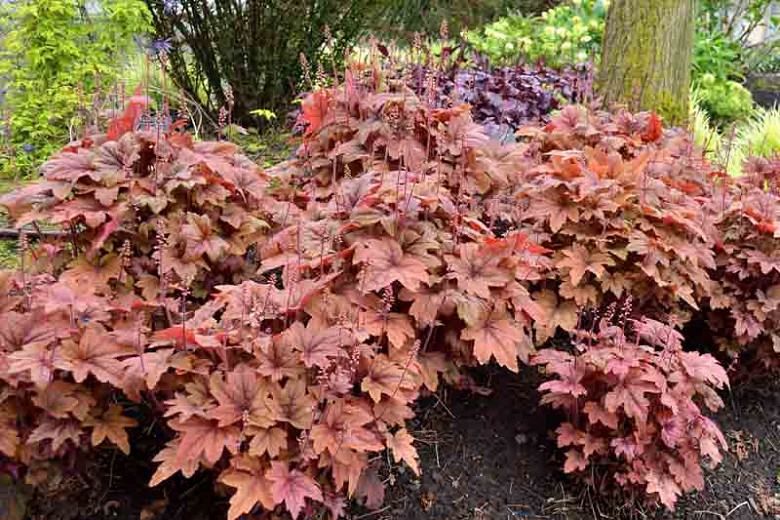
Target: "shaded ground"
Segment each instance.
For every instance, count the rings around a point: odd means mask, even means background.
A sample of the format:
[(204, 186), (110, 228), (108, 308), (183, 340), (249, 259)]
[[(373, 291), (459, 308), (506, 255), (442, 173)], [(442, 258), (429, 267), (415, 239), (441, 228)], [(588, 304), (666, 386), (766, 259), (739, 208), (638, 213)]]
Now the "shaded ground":
[[(520, 377), (490, 366), (472, 373), (478, 384), (494, 389), (490, 397), (444, 389), (436, 396), (426, 397), (420, 404), (413, 428), (422, 460), (423, 476), (419, 479), (404, 467), (390, 466), (384, 471), (390, 485), (383, 509), (369, 512), (355, 506), (352, 517), (356, 520), (423, 520), (552, 519), (573, 520), (626, 518), (746, 520), (756, 518), (780, 518), (780, 487), (777, 480), (780, 460), (780, 382), (769, 378), (744, 383), (728, 405), (718, 418), (731, 446), (720, 467), (706, 475), (706, 490), (681, 499), (674, 515), (662, 511), (651, 511), (627, 505), (625, 497), (596, 497), (560, 472), (561, 458), (549, 434), (557, 425), (558, 418), (536, 404), (538, 379), (529, 368)], [(174, 478), (155, 489), (145, 487), (154, 468), (150, 462), (161, 443), (156, 425), (136, 434), (132, 459), (110, 449), (100, 450), (98, 458), (76, 473), (49, 479), (54, 485), (49, 493), (39, 492), (27, 503), (27, 520), (154, 520), (224, 520), (229, 496), (212, 486), (213, 475), (201, 474), (192, 479)]]
[(520, 378), (497, 368), (486, 368), (473, 373), (479, 383), (494, 389), (493, 395), (486, 397), (464, 392), (449, 392), (440, 400), (430, 399), (421, 408), (414, 435), (421, 440), (418, 447), (424, 472), (420, 481), (407, 473), (400, 475), (377, 519), (434, 520), (473, 520), (526, 518), (576, 519), (613, 518), (744, 519), (780, 517), (780, 450), (780, 384), (775, 378), (749, 382), (734, 396), (726, 395), (727, 408), (719, 414), (718, 421), (729, 440), (730, 448), (721, 466), (706, 475), (705, 490), (680, 500), (674, 515), (664, 510), (652, 511), (627, 505), (627, 497), (597, 497), (561, 473), (562, 457), (550, 435), (558, 420), (545, 408), (538, 408), (537, 379), (528, 371)]

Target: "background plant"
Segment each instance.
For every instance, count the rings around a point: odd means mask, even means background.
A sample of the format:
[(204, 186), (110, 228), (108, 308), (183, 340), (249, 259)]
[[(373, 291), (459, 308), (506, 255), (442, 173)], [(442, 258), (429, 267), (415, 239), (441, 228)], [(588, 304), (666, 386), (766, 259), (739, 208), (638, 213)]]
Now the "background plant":
[(767, 365), (776, 367), (776, 355), (780, 350), (780, 337), (776, 333), (780, 317), (780, 304), (780, 273), (777, 269), (777, 226), (780, 219), (780, 207), (778, 203), (777, 188), (780, 165), (776, 156), (772, 159), (757, 157), (748, 159), (743, 167), (746, 174), (722, 186), (721, 202), (713, 201), (711, 211), (717, 214), (719, 235), (716, 278), (717, 284), (708, 304), (713, 311), (710, 315), (710, 325), (714, 330), (719, 347), (733, 355), (746, 354), (757, 357)]
[[(221, 0), (211, 3), (189, 0), (177, 2), (145, 0), (152, 14), (156, 38), (165, 42), (171, 74), (177, 85), (215, 117), (220, 108), (231, 109), (237, 122), (261, 124), (262, 120), (253, 118), (249, 112), (260, 107), (273, 110), (283, 108), (295, 96), (299, 82), (305, 76), (311, 79), (320, 64), (331, 74), (333, 61), (340, 62), (346, 50), (366, 28), (370, 20), (377, 20), (391, 5), (389, 1), (351, 2), (330, 1), (310, 3), (290, 2), (276, 2), (272, 4), (256, 1), (237, 4), (233, 1)], [(299, 59), (300, 55), (306, 56), (306, 66)]]
[(579, 63), (598, 60), (609, 1), (600, 0), (572, 0), (543, 12), (538, 16), (528, 16), (524, 14), (516, 14), (505, 17), (485, 27), (481, 30), (469, 34), (469, 41), (477, 52), (484, 54), (495, 64), (513, 65), (519, 61), (534, 62), (542, 60), (551, 67), (569, 63)]
[[(149, 29), (149, 16), (141, 0), (102, 1), (86, 3), (61, 0), (23, 1), (3, 4), (1, 14), (5, 28), (0, 56), (0, 77), (6, 91), (2, 108), (7, 119), (4, 141), (7, 149), (0, 165), (4, 175), (29, 175), (44, 158), (83, 131), (83, 127), (93, 121), (94, 115), (102, 106), (93, 106), (92, 93), (109, 90), (116, 84), (124, 61), (137, 50), (132, 37)], [(97, 96), (101, 103), (105, 96)]]
[(577, 309), (605, 306), (629, 294), (633, 295), (636, 312), (657, 319), (680, 324), (690, 318), (710, 289), (709, 269), (716, 267), (711, 246), (714, 241), (714, 221), (696, 197), (708, 197), (712, 187), (705, 168), (683, 131), (663, 133), (658, 116), (652, 113), (633, 115), (623, 112), (614, 116), (571, 106), (564, 108), (545, 129), (523, 128), (517, 132), (544, 154), (524, 170), (513, 197), (514, 208), (507, 209), (515, 226), (552, 251), (553, 268), (549, 272), (550, 282), (538, 296), (552, 318), (538, 324), (537, 339), (543, 340), (555, 334), (557, 327), (571, 332), (577, 324)]

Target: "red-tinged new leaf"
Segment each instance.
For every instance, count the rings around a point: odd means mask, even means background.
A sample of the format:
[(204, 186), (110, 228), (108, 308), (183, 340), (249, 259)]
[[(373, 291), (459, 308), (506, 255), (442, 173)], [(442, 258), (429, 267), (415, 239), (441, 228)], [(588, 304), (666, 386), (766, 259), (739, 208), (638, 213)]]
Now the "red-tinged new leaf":
[(97, 236), (92, 243), (88, 252), (87, 257), (90, 261), (108, 239), (113, 232), (119, 229), (120, 223), (118, 219), (111, 217), (108, 221), (101, 225)]
[(302, 105), (302, 113), (297, 122), (306, 126), (305, 135), (309, 135), (317, 133), (322, 126), (328, 111), (329, 101), (326, 90), (321, 89), (315, 91), (306, 98)]
[(305, 505), (306, 498), (322, 502), (323, 496), (320, 487), (315, 480), (308, 475), (296, 469), (290, 470), (287, 462), (272, 461), (270, 470), (266, 474), (266, 478), (271, 481), (271, 490), (273, 498), (277, 503), (283, 502), (292, 516), (293, 520), (297, 519)]
[(110, 121), (107, 136), (108, 141), (116, 141), (125, 134), (134, 130), (143, 113), (144, 108), (148, 106), (150, 101), (146, 96), (142, 96), (140, 90), (140, 84), (136, 89), (135, 94), (130, 98), (123, 114), (115, 118)]
[(394, 434), (387, 434), (386, 440), (388, 449), (392, 451), (396, 464), (402, 460), (419, 476), (420, 474), (419, 461), (419, 457), (416, 450), (413, 445), (414, 438), (408, 432), (404, 427)]
[(362, 242), (355, 252), (354, 261), (359, 264), (365, 264), (362, 271), (359, 286), (366, 292), (382, 290), (397, 281), (411, 291), (417, 291), (421, 284), (428, 284), (429, 278), (426, 265), (419, 259), (403, 252), (398, 242), (390, 238), (379, 240), (373, 239)]
[(642, 139), (647, 142), (655, 142), (660, 140), (663, 134), (663, 129), (660, 117), (655, 112), (651, 112), (648, 118), (647, 124), (642, 134)]
[(135, 420), (126, 417), (122, 415), (123, 409), (121, 406), (110, 406), (108, 410), (100, 416), (89, 416), (82, 422), (83, 426), (93, 427), (91, 441), (93, 446), (99, 446), (106, 438), (116, 445), (121, 451), (127, 455), (130, 451), (129, 439), (126, 429), (139, 425)]

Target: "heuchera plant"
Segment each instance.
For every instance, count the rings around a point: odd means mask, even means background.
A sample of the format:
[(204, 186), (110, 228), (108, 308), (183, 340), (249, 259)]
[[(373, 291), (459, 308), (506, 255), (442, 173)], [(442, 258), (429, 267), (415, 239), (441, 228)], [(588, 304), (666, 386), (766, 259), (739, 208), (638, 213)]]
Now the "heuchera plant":
[(766, 365), (777, 366), (776, 355), (780, 350), (780, 265), (780, 232), (777, 225), (780, 220), (780, 200), (777, 195), (780, 159), (751, 158), (744, 167), (746, 174), (731, 180), (724, 174), (719, 175), (717, 181), (720, 185), (716, 195), (709, 204), (709, 210), (716, 216), (719, 235), (716, 250), (717, 271), (714, 277), (717, 282), (709, 299), (709, 322), (716, 334), (720, 347), (734, 355), (750, 347)]
[(0, 197), (0, 203), (20, 227), (41, 221), (63, 228), (63, 240), (41, 242), (39, 250), (33, 251), (33, 259), (63, 280), (95, 287), (97, 293), (107, 293), (111, 282), (120, 283), (151, 300), (168, 298), (171, 287), (184, 284), (194, 294), (204, 298), (217, 283), (239, 282), (247, 277), (251, 256), (250, 249), (264, 233), (267, 227), (262, 210), (273, 212), (274, 204), (264, 200), (267, 179), (250, 160), (238, 153), (236, 146), (227, 142), (194, 142), (189, 135), (176, 130), (183, 122), (175, 123), (168, 131), (142, 129), (132, 131), (146, 104), (146, 98), (136, 96), (131, 99), (126, 113), (112, 123), (107, 134), (95, 135), (70, 144), (43, 165), (42, 172), (45, 180)]
[(663, 131), (658, 117), (652, 113), (633, 115), (624, 112), (614, 117), (571, 106), (563, 109), (545, 128), (527, 127), (519, 131), (536, 150), (535, 159), (523, 173), (513, 198), (504, 203), (509, 220), (520, 230), (554, 252), (548, 278), (556, 284), (547, 287), (537, 296), (551, 318), (537, 325), (537, 338), (542, 341), (554, 333), (557, 327), (573, 332), (577, 322), (577, 309), (603, 306), (628, 295), (635, 298), (635, 311), (679, 326), (690, 318), (691, 311), (699, 309), (699, 303), (711, 290), (710, 270), (715, 268), (713, 246), (715, 237), (714, 219), (701, 205), (713, 188), (706, 172), (709, 168), (693, 153), (689, 138), (684, 134)]
[(142, 101), (136, 99), (105, 135), (70, 145), (44, 167), (46, 180), (2, 199), (19, 226), (41, 220), (64, 226), (62, 239), (23, 237), (24, 269), (3, 277), (0, 356), (4, 455), (21, 462), (72, 456), (78, 449), (108, 440), (128, 450), (127, 428), (135, 425), (113, 396), (161, 403), (172, 438), (155, 459), (160, 465), (150, 484), (155, 485), (178, 472), (190, 477), (200, 468), (213, 468), (225, 484), (235, 489), (228, 518), (258, 510), (287, 509), (294, 517), (325, 508), (334, 519), (342, 515), (345, 496), (359, 496), (372, 508), (382, 502), (383, 486), (369, 455), (389, 448), (393, 458), (419, 472), (417, 456), (406, 423), (422, 386), (435, 391), (442, 373), (450, 383), (459, 381), (457, 366), (494, 359), (513, 370), (533, 352), (528, 327), (540, 311), (526, 288), (544, 266), (545, 251), (517, 232), (498, 237), (491, 229), (493, 218), (482, 200), (518, 167), (511, 148), (492, 143), (463, 107), (438, 109), (418, 100), (411, 92), (376, 92), (374, 81), (358, 81), (352, 71), (341, 87), (317, 91), (304, 102), (305, 139), (299, 158), (262, 175), (227, 143), (197, 143), (175, 131), (152, 133), (137, 128)]
[(542, 65), (495, 68), (484, 66), (459, 67), (458, 63), (442, 72), (422, 66), (415, 70), (409, 82), (410, 87), (424, 96), (435, 95), (439, 104), (464, 102), (469, 104), (475, 121), (486, 126), (488, 132), (495, 133), (505, 127), (509, 129), (509, 136), (523, 125), (549, 122), (549, 113), (561, 108), (564, 102), (576, 101), (589, 95), (592, 88), (589, 69), (585, 67), (571, 67), (560, 70), (549, 68)]
[(672, 509), (681, 493), (703, 488), (702, 459), (708, 459), (713, 467), (719, 463), (728, 444), (716, 423), (702, 414), (701, 405), (715, 412), (723, 403), (715, 390), (728, 385), (726, 372), (711, 355), (682, 351), (682, 334), (668, 326), (647, 318), (631, 323), (624, 308), (617, 320), (614, 306), (589, 330), (577, 330), (571, 353), (547, 348), (534, 357), (533, 364), (542, 365), (554, 379), (541, 384), (542, 402), (563, 410), (568, 418), (557, 430), (557, 445), (567, 449), (564, 472), (591, 476), (591, 483), (597, 486), (614, 483), (628, 491), (638, 491)]

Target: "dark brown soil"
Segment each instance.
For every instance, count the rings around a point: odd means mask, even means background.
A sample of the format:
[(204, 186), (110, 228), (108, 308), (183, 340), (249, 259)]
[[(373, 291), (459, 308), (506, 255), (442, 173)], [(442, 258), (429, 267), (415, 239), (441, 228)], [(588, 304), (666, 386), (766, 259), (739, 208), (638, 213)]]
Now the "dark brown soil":
[[(472, 372), (477, 383), (494, 391), (488, 396), (447, 389), (421, 400), (413, 427), (421, 458), (422, 478), (417, 478), (406, 468), (393, 465), (384, 469), (390, 487), (383, 508), (375, 512), (353, 507), (354, 520), (476, 520), (553, 519), (580, 520), (629, 518), (743, 520), (758, 518), (780, 518), (780, 380), (769, 378), (741, 383), (735, 395), (726, 394), (727, 407), (717, 418), (731, 445), (722, 465), (707, 474), (705, 491), (681, 499), (674, 514), (633, 504), (628, 497), (600, 497), (561, 473), (561, 457), (550, 436), (561, 418), (537, 405), (539, 377), (528, 368), (519, 376), (491, 366)], [(50, 476), (50, 493), (38, 491), (25, 503), (28, 520), (224, 520), (228, 497), (213, 487), (213, 475), (204, 472), (189, 480), (175, 477), (155, 489), (146, 486), (154, 468), (150, 462), (161, 442), (154, 426), (136, 435), (133, 458), (107, 448), (76, 471)], [(2, 510), (4, 486), (0, 480), (0, 506)], [(12, 515), (0, 514), (1, 519), (18, 520)]]
[(705, 489), (679, 500), (674, 514), (633, 503), (628, 496), (599, 497), (561, 472), (562, 459), (550, 435), (560, 420), (546, 408), (538, 408), (538, 378), (527, 369), (521, 377), (490, 366), (472, 373), (479, 383), (495, 390), (491, 396), (449, 391), (438, 398), (427, 399), (420, 408), (415, 435), (421, 441), (418, 446), (424, 472), (420, 480), (398, 468), (398, 481), (389, 494), (384, 510), (372, 518), (379, 519), (425, 520), (550, 519), (583, 520), (624, 518), (745, 520), (756, 518), (780, 518), (780, 384), (775, 378), (746, 382), (739, 393), (723, 395), (728, 404), (716, 419), (729, 440), (730, 449), (720, 466), (705, 476)]

